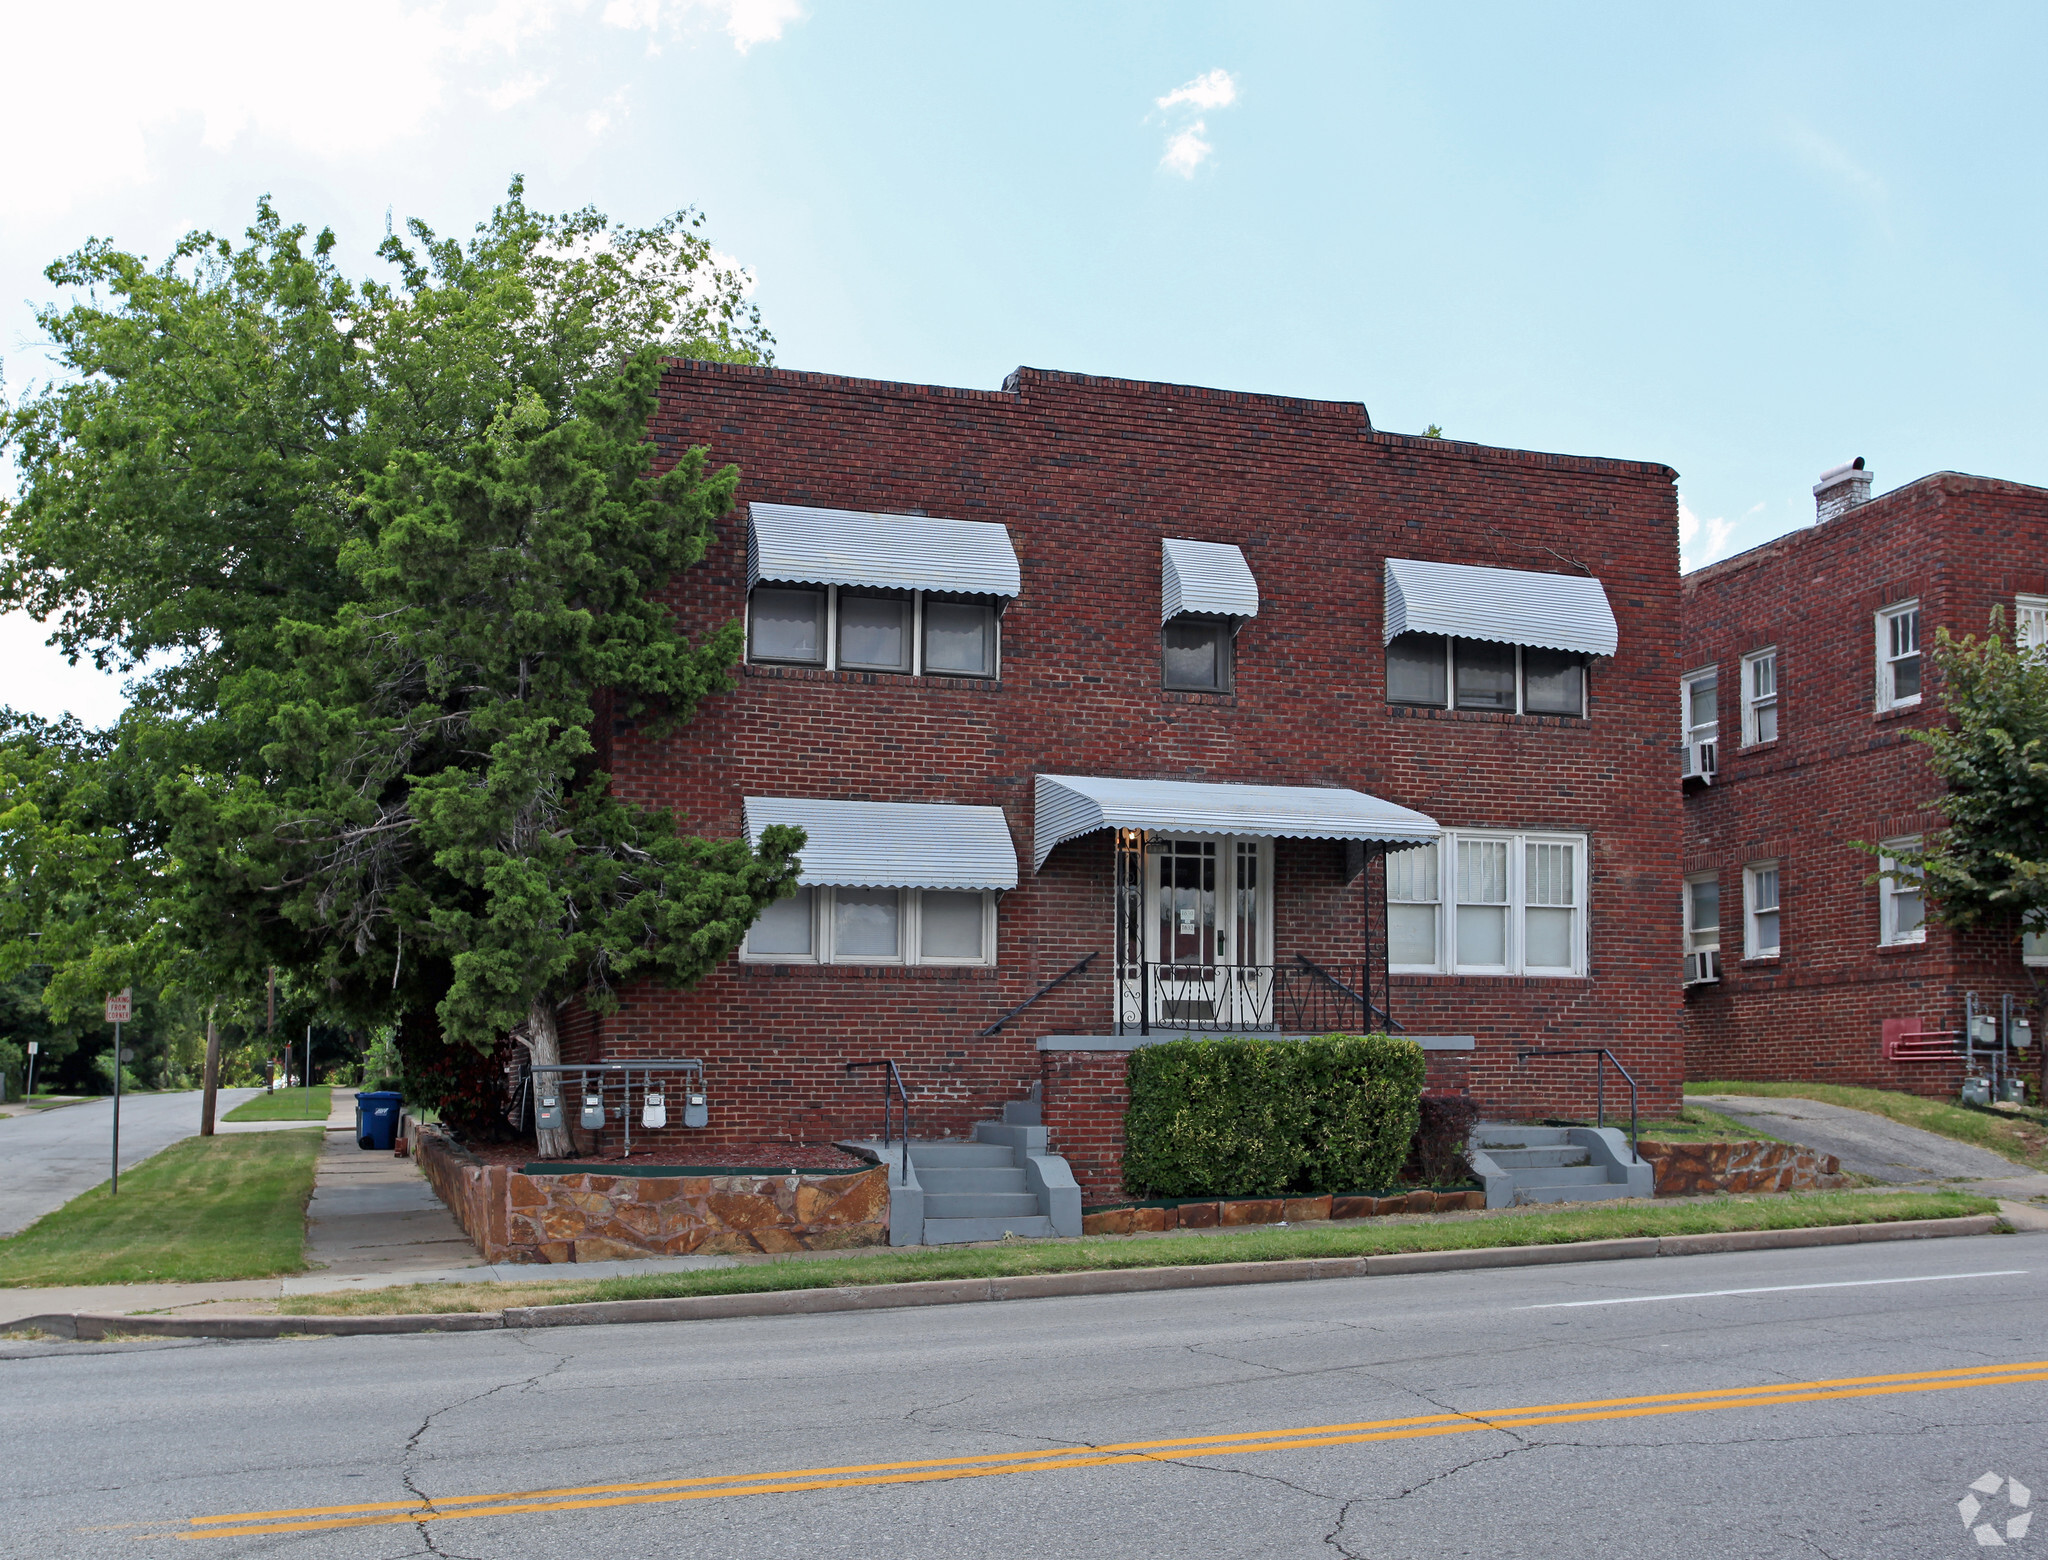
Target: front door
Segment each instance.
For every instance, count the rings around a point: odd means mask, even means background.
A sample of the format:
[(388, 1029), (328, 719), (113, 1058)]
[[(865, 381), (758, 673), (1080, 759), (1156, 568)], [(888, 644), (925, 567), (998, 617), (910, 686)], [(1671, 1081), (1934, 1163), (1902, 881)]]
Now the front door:
[(1217, 1031), (1271, 1028), (1271, 844), (1259, 839), (1152, 836), (1145, 841), (1141, 920), (1143, 967), (1122, 970), (1120, 1009), (1127, 1026), (1143, 1012), (1151, 1029)]

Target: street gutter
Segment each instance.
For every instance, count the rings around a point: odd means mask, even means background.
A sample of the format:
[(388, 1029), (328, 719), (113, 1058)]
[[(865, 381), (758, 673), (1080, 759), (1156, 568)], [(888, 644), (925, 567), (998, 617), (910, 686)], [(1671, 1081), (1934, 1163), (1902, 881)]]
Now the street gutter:
[(10, 1324), (9, 1331), (39, 1331), (57, 1339), (93, 1341), (140, 1336), (233, 1339), (458, 1332), (816, 1314), (1071, 1296), (1121, 1294), (1344, 1278), (1372, 1277), (1981, 1235), (2009, 1228), (1997, 1214), (1759, 1231), (1736, 1231), (1430, 1252), (1056, 1273), (507, 1308), (497, 1312), (461, 1312), (406, 1315), (155, 1317), (82, 1312), (39, 1315)]

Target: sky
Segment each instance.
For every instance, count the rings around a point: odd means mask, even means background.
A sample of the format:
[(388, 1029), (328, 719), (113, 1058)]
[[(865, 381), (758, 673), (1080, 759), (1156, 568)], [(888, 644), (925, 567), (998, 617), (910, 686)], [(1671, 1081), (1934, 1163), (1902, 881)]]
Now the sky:
[[(2048, 7), (1784, 5), (920, 4), (870, 0), (360, 0), (344, 10), (207, 0), (180, 5), (73, 2), (0, 11), (0, 83), (12, 130), (0, 171), (0, 365), (11, 397), (50, 377), (33, 310), (55, 299), (42, 268), (94, 235), (159, 259), (190, 228), (237, 235), (267, 192), (288, 219), (335, 229), (346, 270), (368, 276), (388, 217), (465, 232), (520, 173), (540, 208), (596, 207), (632, 223), (696, 205), (718, 249), (749, 268), (783, 367), (993, 389), (1017, 365), (1365, 402), (1376, 426), (1522, 448), (1659, 461), (1679, 471), (1684, 562), (1693, 568), (1812, 521), (1815, 476), (1861, 454), (1882, 491), (1944, 468), (2048, 486), (2048, 329), (2041, 289), (2048, 234), (2048, 96), (2037, 89)], [(0, 704), (104, 724), (121, 709), (121, 679), (63, 663), (31, 620), (0, 615)]]

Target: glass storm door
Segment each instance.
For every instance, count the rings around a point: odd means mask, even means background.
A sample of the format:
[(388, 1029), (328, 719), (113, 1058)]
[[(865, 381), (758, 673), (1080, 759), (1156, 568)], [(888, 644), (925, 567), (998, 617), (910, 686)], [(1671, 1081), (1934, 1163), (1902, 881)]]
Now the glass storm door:
[(1126, 1025), (1145, 1007), (1150, 1028), (1210, 1030), (1271, 1027), (1271, 978), (1265, 951), (1270, 938), (1270, 848), (1264, 841), (1244, 839), (1151, 837), (1145, 844), (1142, 911), (1144, 978), (1127, 981), (1119, 1003)]

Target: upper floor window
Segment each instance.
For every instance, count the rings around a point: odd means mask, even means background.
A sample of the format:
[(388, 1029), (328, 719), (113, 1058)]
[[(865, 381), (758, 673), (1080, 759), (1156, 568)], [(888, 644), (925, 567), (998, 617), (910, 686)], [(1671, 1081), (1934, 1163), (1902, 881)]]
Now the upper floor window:
[(1179, 617), (1162, 627), (1164, 687), (1175, 690), (1229, 692), (1234, 688), (1234, 624), (1224, 620)]
[(1882, 609), (1876, 616), (1877, 646), (1877, 708), (1881, 710), (1917, 705), (1921, 696), (1921, 634), (1920, 611), (1917, 601)]
[(1779, 733), (1779, 705), (1776, 649), (1770, 648), (1745, 656), (1742, 665), (1743, 689), (1743, 741), (1745, 746), (1775, 741)]
[(1753, 958), (1777, 958), (1780, 945), (1780, 884), (1778, 864), (1774, 861), (1750, 864), (1744, 871), (1745, 922), (1744, 957)]
[(922, 591), (877, 592), (830, 586), (810, 590), (760, 584), (750, 593), (748, 659), (753, 663), (980, 678), (997, 676), (999, 615), (990, 602), (956, 600)]
[[(1899, 862), (1890, 853), (1880, 856), (1880, 910), (1881, 942), (1885, 944), (1924, 943), (1925, 935), (1922, 881), (1917, 869)], [(1917, 846), (1921, 841), (1916, 837), (1883, 842), (1885, 850)]]
[(1718, 674), (1716, 669), (1708, 668), (1688, 675), (1681, 681), (1681, 708), (1685, 760), (1682, 772), (1688, 776), (1711, 776), (1717, 770), (1718, 702)]
[(2022, 651), (2048, 651), (2048, 596), (2030, 595), (2018, 595), (2015, 600), (2014, 641), (2015, 648)]
[(1690, 876), (1685, 880), (1683, 905), (1687, 984), (1718, 980), (1720, 973), (1720, 886), (1717, 872), (1706, 872)]
[(2048, 928), (2036, 930), (2023, 929), (2021, 934), (2022, 956), (2024, 965), (2033, 967), (2048, 966)]
[(1585, 715), (1588, 658), (1584, 654), (1417, 632), (1401, 634), (1387, 645), (1388, 696), (1391, 703), (1530, 714)]
[(1447, 831), (1436, 844), (1388, 857), (1390, 967), (1403, 972), (1516, 975), (1581, 975), (1587, 967), (1585, 836)]

